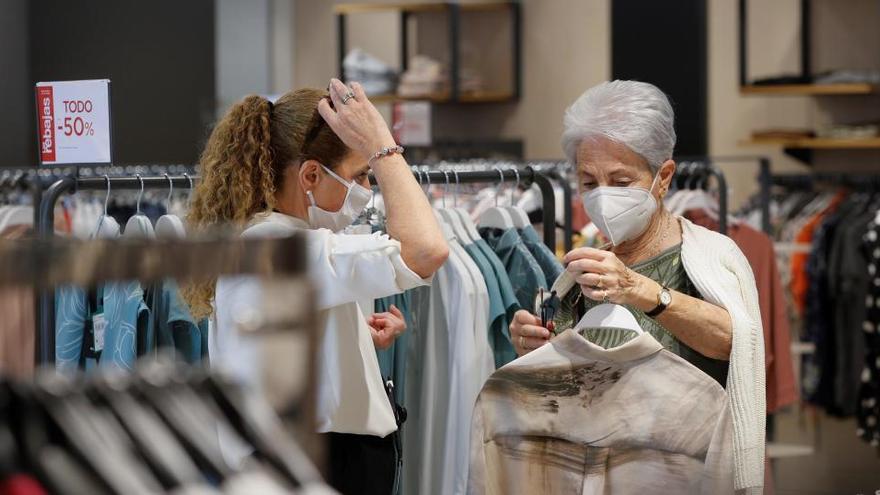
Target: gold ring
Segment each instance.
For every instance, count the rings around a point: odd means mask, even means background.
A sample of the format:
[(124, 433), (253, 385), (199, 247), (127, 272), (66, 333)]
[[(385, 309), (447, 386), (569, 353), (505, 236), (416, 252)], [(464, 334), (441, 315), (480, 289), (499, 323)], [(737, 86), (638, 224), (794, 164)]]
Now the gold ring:
[(607, 289), (603, 291), (603, 303), (608, 303), (608, 291)]
[(525, 349), (524, 341), (524, 337), (521, 335), (519, 338), (519, 343), (521, 348), (524, 349)]
[(602, 274), (598, 274), (598, 279), (596, 287), (600, 289), (602, 289), (602, 279), (603, 275)]

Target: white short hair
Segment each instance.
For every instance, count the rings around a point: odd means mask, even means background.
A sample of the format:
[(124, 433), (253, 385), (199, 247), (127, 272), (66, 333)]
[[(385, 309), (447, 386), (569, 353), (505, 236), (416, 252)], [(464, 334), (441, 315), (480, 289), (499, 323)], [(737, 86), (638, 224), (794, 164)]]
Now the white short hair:
[(571, 163), (576, 163), (577, 148), (585, 138), (600, 136), (607, 138), (627, 147), (644, 158), (655, 173), (664, 162), (672, 158), (676, 140), (673, 109), (666, 95), (654, 85), (638, 81), (616, 80), (597, 85), (587, 90), (565, 111), (562, 146)]

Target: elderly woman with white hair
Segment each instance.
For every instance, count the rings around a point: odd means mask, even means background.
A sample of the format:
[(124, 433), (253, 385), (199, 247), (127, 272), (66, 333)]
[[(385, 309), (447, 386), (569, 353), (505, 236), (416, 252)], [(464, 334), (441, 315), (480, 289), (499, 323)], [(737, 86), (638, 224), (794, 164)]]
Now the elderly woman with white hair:
[[(651, 84), (633, 81), (613, 81), (590, 88), (565, 113), (563, 145), (568, 158), (576, 165), (580, 191), (588, 216), (611, 242), (609, 249), (578, 248), (565, 255), (566, 270), (554, 286), (562, 300), (552, 329), (561, 330), (574, 327), (586, 311), (603, 302), (623, 305), (634, 315), (641, 328), (664, 347), (712, 377), (726, 390), (733, 427), (732, 477), (737, 490), (759, 493), (763, 484), (765, 415), (764, 348), (755, 281), (747, 260), (731, 239), (674, 216), (662, 206), (677, 167), (672, 158), (676, 140), (673, 109), (664, 93)], [(525, 355), (549, 342), (552, 334), (534, 314), (520, 310), (509, 328), (518, 355)], [(606, 349), (621, 345), (629, 338), (625, 333), (589, 328), (579, 331), (589, 341)]]

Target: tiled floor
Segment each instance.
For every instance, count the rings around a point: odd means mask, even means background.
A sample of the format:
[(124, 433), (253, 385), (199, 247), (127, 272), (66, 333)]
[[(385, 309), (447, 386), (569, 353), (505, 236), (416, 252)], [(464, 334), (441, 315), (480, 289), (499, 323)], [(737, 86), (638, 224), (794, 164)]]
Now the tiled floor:
[(815, 413), (794, 411), (777, 415), (775, 441), (788, 444), (812, 445), (815, 449), (814, 455), (775, 460), (773, 464), (774, 481), (777, 495), (858, 495), (880, 495), (880, 453), (856, 437), (855, 420), (842, 420)]

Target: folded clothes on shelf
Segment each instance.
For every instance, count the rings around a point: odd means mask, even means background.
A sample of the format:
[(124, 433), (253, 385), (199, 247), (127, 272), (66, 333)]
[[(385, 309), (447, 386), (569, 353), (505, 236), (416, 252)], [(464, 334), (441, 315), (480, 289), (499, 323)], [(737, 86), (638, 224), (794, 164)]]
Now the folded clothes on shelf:
[(355, 47), (348, 53), (343, 61), (343, 66), (347, 81), (356, 81), (361, 84), (368, 95), (393, 94), (398, 75), (392, 67), (373, 55)]
[(822, 73), (815, 77), (814, 84), (880, 84), (880, 69), (839, 69)]

